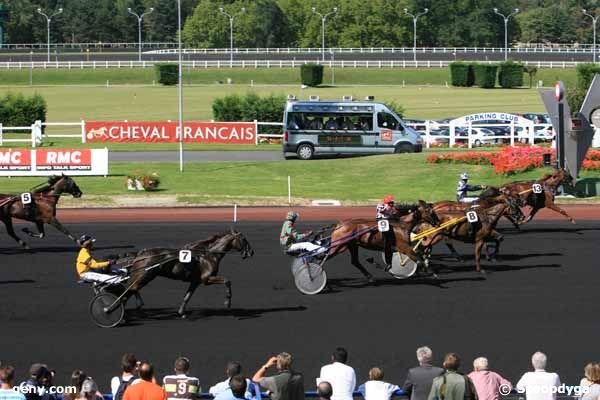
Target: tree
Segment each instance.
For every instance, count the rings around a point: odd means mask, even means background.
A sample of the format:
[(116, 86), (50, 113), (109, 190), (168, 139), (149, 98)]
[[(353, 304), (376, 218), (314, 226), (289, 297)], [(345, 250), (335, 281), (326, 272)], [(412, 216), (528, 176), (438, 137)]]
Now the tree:
[(537, 67), (536, 67), (532, 65), (525, 65), (524, 68), (524, 72), (528, 74), (529, 78), (529, 88), (532, 88), (532, 83), (537, 73)]

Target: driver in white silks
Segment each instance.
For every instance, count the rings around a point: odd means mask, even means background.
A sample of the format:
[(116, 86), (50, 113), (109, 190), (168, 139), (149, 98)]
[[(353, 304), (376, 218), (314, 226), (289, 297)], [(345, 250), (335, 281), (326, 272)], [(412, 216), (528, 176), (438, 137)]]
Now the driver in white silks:
[(97, 282), (101, 283), (108, 282), (118, 283), (122, 280), (121, 276), (105, 273), (115, 262), (114, 260), (99, 262), (94, 259), (91, 254), (96, 239), (88, 235), (82, 235), (78, 241), (81, 247), (81, 249), (77, 257), (76, 267), (79, 278), (88, 282)]
[(286, 219), (282, 227), (280, 235), (280, 243), (286, 252), (304, 251), (309, 252), (313, 252), (313, 255), (320, 254), (328, 250), (324, 247), (306, 240), (313, 232), (310, 230), (300, 234), (296, 229), (294, 225), (299, 215), (296, 211), (291, 211), (286, 214)]
[(480, 197), (469, 197), (467, 192), (483, 190), (486, 186), (478, 185), (469, 185), (468, 182), (469, 178), (468, 173), (464, 172), (460, 175), (460, 179), (457, 185), (456, 196), (458, 202), (468, 203), (472, 203), (478, 200)]

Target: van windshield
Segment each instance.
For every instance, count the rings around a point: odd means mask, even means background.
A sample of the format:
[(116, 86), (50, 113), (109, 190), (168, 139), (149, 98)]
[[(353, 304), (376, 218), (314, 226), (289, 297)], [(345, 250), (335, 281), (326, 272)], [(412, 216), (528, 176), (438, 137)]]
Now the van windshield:
[(339, 130), (354, 131), (373, 131), (373, 114), (364, 113), (288, 113), (287, 126), (287, 130), (330, 130), (335, 131)]

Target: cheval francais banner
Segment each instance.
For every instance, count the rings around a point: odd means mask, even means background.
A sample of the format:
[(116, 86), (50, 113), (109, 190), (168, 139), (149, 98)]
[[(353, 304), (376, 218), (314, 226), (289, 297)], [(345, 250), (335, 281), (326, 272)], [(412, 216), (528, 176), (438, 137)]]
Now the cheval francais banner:
[[(86, 142), (145, 142), (168, 143), (179, 142), (180, 135), (178, 122), (107, 122), (86, 122)], [(257, 124), (253, 122), (185, 122), (183, 129), (183, 142), (188, 143), (210, 143), (233, 144), (257, 144)]]

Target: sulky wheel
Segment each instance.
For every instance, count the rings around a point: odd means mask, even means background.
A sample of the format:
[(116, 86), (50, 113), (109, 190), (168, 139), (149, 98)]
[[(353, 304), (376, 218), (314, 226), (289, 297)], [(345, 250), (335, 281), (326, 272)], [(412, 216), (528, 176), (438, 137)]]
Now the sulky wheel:
[(90, 303), (89, 309), (92, 320), (98, 326), (104, 328), (111, 328), (117, 326), (124, 319), (125, 308), (123, 303), (119, 300), (117, 296), (109, 292), (102, 292), (94, 297)]
[(294, 278), (295, 284), (299, 291), (308, 295), (313, 295), (322, 291), (327, 283), (327, 277), (325, 272), (319, 264), (308, 262), (310, 263), (305, 263), (301, 258), (297, 258), (292, 265), (292, 271)]

